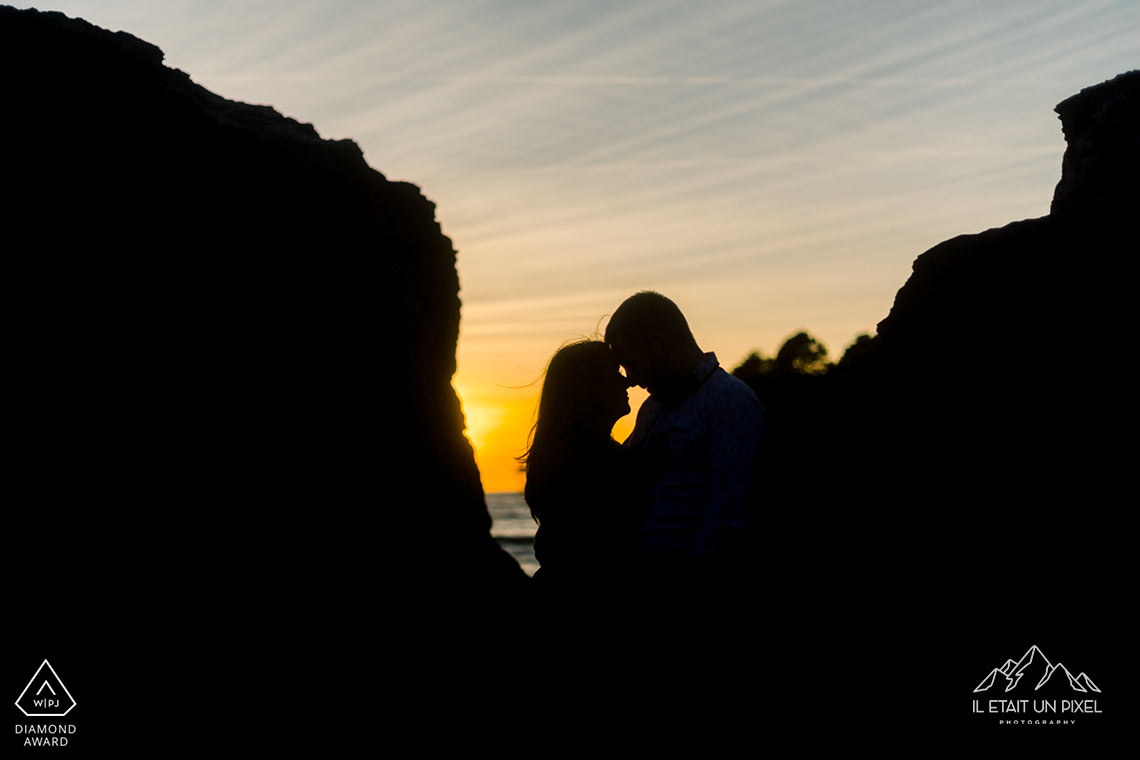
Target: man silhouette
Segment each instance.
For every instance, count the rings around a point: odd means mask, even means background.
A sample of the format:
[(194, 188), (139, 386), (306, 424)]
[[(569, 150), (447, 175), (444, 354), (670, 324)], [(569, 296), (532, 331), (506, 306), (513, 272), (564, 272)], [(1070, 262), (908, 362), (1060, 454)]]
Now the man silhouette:
[(687, 570), (699, 566), (720, 565), (739, 556), (743, 533), (752, 503), (760, 453), (765, 436), (765, 410), (751, 389), (720, 367), (715, 354), (701, 351), (682, 313), (673, 301), (656, 292), (643, 290), (624, 301), (610, 319), (604, 336), (632, 384), (646, 388), (650, 395), (640, 408), (633, 432), (624, 443), (648, 477), (649, 505), (638, 535), (637, 553), (653, 566)]

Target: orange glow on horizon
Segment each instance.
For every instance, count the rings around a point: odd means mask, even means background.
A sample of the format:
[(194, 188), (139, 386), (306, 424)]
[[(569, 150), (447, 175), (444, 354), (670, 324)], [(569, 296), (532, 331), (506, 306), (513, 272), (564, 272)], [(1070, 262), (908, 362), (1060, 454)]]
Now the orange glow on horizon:
[[(533, 424), (540, 388), (535, 386), (518, 389), (478, 386), (460, 389), (458, 382), (456, 388), (461, 400), (466, 422), (465, 434), (472, 445), (485, 492), (521, 492), (525, 484), (525, 477), (517, 458), (525, 452), (529, 434)], [(615, 440), (623, 441), (632, 430), (637, 409), (647, 394), (639, 388), (630, 390), (630, 400), (633, 411), (618, 421), (612, 433)]]

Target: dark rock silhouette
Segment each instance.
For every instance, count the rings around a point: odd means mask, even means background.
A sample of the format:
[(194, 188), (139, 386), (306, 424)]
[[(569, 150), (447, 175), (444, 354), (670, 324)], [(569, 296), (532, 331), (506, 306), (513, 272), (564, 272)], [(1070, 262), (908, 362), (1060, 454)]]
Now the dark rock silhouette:
[[(794, 620), (783, 645), (802, 659), (828, 646), (828, 631), (843, 630), (875, 662), (922, 662), (932, 646), (945, 653), (941, 671), (973, 674), (906, 701), (901, 736), (956, 709), (959, 697), (976, 687), (996, 644), (1040, 640), (1069, 658), (1102, 657), (1126, 644), (1122, 599), (1128, 596), (1127, 531), (1119, 505), (1131, 490), (1131, 436), (1137, 422), (1131, 370), (1125, 360), (1132, 331), (1137, 241), (1135, 209), (1140, 207), (1140, 75), (1138, 70), (1084, 90), (1056, 106), (1068, 144), (1050, 215), (944, 241), (921, 255), (874, 338), (864, 340), (824, 377), (799, 381), (806, 394), (788, 396), (761, 382), (754, 386), (774, 419), (795, 420), (798, 428), (772, 441), (774, 467), (759, 505), (757, 598), (780, 598), (782, 620)], [(873, 690), (863, 688), (849, 696), (874, 706)], [(1104, 658), (1090, 672), (1120, 668)], [(789, 577), (793, 578), (773, 591), (771, 579)]]
[[(492, 541), (480, 482), (452, 383), (460, 308), (454, 249), (417, 186), (389, 180), (368, 166), (353, 141), (321, 139), (316, 130), (265, 107), (225, 100), (164, 65), (161, 50), (124, 32), (113, 33), (65, 15), (1, 7), (0, 64), (3, 238), (8, 315), (6, 430), (16, 445), (9, 454), (10, 570), (27, 581), (25, 618), (55, 622), (62, 641), (78, 620), (104, 620), (103, 632), (84, 646), (126, 639), (143, 618), (211, 650), (222, 620), (230, 636), (255, 638), (266, 659), (344, 635), (347, 645), (380, 636), (375, 607), (392, 608), (394, 595), (430, 588), (439, 607), (477, 591), (486, 599), (512, 599), (527, 581), (515, 562)], [(408, 545), (430, 547), (431, 555), (407, 551)], [(73, 602), (64, 609), (56, 604), (60, 592)]]
[(1050, 214), (1096, 210), (1102, 204), (1120, 209), (1135, 208), (1140, 199), (1137, 178), (1140, 174), (1140, 133), (1136, 130), (1140, 117), (1140, 76), (1134, 71), (1088, 88), (1058, 104), (1056, 111), (1060, 116), (1067, 144), (1062, 164), (1062, 177), (1056, 188)]
[[(914, 527), (926, 526), (932, 540), (918, 542), (949, 563), (988, 537), (1002, 538), (1006, 559), (1032, 565), (1036, 554), (1051, 556), (1047, 568), (1061, 565), (1048, 544), (1063, 541), (1070, 560), (1096, 564), (1107, 552), (1104, 543), (1127, 455), (1116, 432), (1135, 419), (1127, 375), (1113, 366), (1121, 330), (1135, 322), (1130, 312), (1135, 226), (1131, 212), (1137, 205), (1140, 182), (1140, 71), (1082, 91), (1058, 106), (1068, 144), (1051, 215), (947, 241), (920, 256), (873, 341), (837, 384), (864, 393), (865, 429), (878, 429), (873, 448), (880, 469), (889, 464), (887, 478), (902, 487), (905, 500), (922, 493), (923, 508)], [(1050, 581), (1069, 587), (1070, 579), (1042, 577), (1038, 586), (1059, 590)]]

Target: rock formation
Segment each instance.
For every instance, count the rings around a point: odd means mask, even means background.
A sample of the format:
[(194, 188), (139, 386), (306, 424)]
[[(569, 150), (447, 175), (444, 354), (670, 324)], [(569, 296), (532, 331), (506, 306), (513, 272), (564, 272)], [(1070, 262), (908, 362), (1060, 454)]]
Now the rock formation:
[[(995, 642), (1059, 641), (1078, 653), (1127, 650), (1122, 600), (1130, 594), (1130, 531), (1120, 509), (1132, 491), (1129, 436), (1138, 422), (1127, 361), (1137, 244), (1135, 209), (1140, 207), (1140, 74), (1139, 70), (1086, 89), (1056, 106), (1068, 145), (1049, 215), (947, 240), (920, 255), (877, 334), (826, 376), (756, 374), (750, 380), (769, 407), (774, 443), (760, 503), (754, 585), (758, 605), (784, 626), (764, 645), (798, 666), (835, 647), (835, 632), (864, 661), (920, 673), (970, 672)], [(852, 703), (893, 704), (900, 735), (919, 735), (959, 707), (955, 685), (909, 678), (900, 702), (893, 678), (862, 684), (849, 694)], [(826, 665), (806, 679), (811, 685), (834, 681)], [(878, 716), (855, 709), (856, 723), (874, 722)]]
[(1132, 322), (1129, 312), (1136, 230), (1131, 210), (1140, 205), (1140, 71), (1086, 89), (1057, 106), (1068, 144), (1050, 215), (973, 235), (962, 235), (932, 248), (915, 261), (913, 275), (899, 292), (889, 315), (879, 324), (876, 350), (867, 357), (866, 371), (891, 392), (877, 395), (882, 418), (898, 425), (885, 447), (907, 471), (947, 482), (942, 497), (972, 503), (1005, 500), (1001, 513), (1016, 514), (1015, 524), (1040, 521), (1055, 525), (1079, 505), (1083, 512), (1112, 500), (1114, 464), (1122, 462), (1117, 431), (1132, 407), (1124, 390), (1122, 331)]
[[(1121, 506), (1132, 492), (1129, 436), (1138, 422), (1127, 355), (1134, 315), (1136, 208), (1140, 207), (1140, 74), (1138, 70), (1085, 90), (1056, 106), (1068, 144), (1050, 215), (944, 241), (921, 255), (870, 345), (829, 381), (821, 407), (830, 425), (817, 469), (834, 473), (839, 506), (830, 529), (809, 532), (817, 541), (811, 556), (831, 556), (814, 580), (839, 620), (864, 619), (864, 652), (883, 661), (919, 663), (938, 650), (940, 672), (969, 672), (995, 642), (1047, 639), (1067, 645), (1076, 657), (1127, 649), (1122, 602), (1129, 594), (1128, 539)], [(913, 731), (957, 708), (957, 688), (945, 682), (913, 693), (901, 720)]]
[[(7, 435), (16, 443), (8, 459), (8, 510), (18, 517), (9, 535), (19, 546), (8, 559), (45, 602), (29, 612), (60, 623), (95, 615), (107, 625), (102, 641), (125, 635), (143, 616), (209, 637), (212, 629), (277, 631), (265, 639), (284, 650), (311, 636), (377, 637), (376, 609), (391, 609), (393, 592), (430, 589), (441, 605), (476, 586), (490, 598), (511, 598), (527, 581), (515, 562), (495, 544), (458, 400), (451, 386), (460, 311), (454, 249), (419, 189), (370, 169), (353, 141), (322, 139), (314, 128), (268, 108), (225, 100), (164, 65), (161, 50), (124, 32), (113, 33), (61, 14), (0, 7), (0, 64), (3, 238), (7, 314)], [(61, 587), (75, 603), (62, 611), (49, 602)]]
[(1135, 209), (1140, 202), (1140, 109), (1140, 72), (1133, 71), (1088, 88), (1058, 104), (1056, 111), (1060, 115), (1067, 145), (1062, 164), (1062, 177), (1056, 188), (1051, 208), (1051, 215), (1094, 211), (1106, 205), (1116, 211)]

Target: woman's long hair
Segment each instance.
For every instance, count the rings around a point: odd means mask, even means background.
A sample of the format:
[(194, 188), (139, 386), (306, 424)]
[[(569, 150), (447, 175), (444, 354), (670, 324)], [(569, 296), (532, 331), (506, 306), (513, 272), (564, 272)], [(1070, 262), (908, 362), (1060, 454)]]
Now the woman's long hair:
[[(532, 493), (534, 485), (548, 479), (554, 462), (550, 456), (560, 448), (572, 442), (580, 435), (582, 421), (586, 419), (598, 391), (599, 379), (607, 369), (616, 369), (617, 364), (609, 347), (603, 342), (592, 340), (582, 340), (565, 345), (554, 354), (547, 366), (539, 402), (536, 421), (531, 431), (528, 450), (518, 459), (525, 464), (528, 494)], [(532, 504), (532, 514), (539, 519)]]

